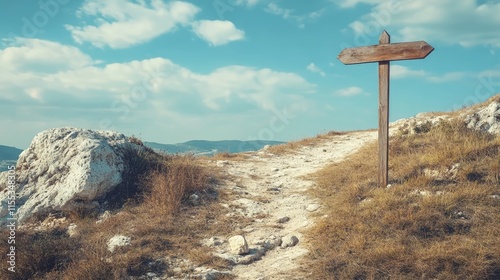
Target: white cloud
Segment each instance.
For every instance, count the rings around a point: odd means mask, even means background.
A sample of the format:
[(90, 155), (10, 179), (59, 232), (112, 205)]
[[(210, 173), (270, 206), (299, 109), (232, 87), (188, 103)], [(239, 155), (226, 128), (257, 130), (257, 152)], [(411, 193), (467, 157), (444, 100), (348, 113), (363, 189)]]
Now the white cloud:
[(472, 73), (460, 72), (450, 72), (438, 75), (427, 72), (423, 70), (413, 70), (407, 67), (399, 65), (391, 65), (391, 70), (390, 74), (391, 78), (397, 79), (408, 78), (422, 78), (430, 82), (435, 83), (440, 83), (453, 82), (472, 76)]
[(2, 65), (2, 69), (8, 69), (18, 71), (30, 72), (35, 71), (57, 71), (84, 67), (94, 63), (88, 55), (82, 53), (78, 48), (71, 46), (63, 45), (59, 43), (45, 40), (21, 38), (15, 38), (8, 41), (9, 47), (0, 51), (0, 65)]
[(36, 100), (40, 102), (43, 102), (42, 95), (42, 89), (40, 88), (27, 88), (25, 91), (25, 92), (28, 96), (34, 100)]
[(268, 13), (280, 16), (284, 19), (293, 21), (297, 23), (299, 28), (304, 28), (307, 21), (313, 21), (320, 18), (326, 12), (328, 7), (325, 7), (316, 11), (311, 12), (301, 15), (295, 15), (293, 10), (280, 7), (277, 3), (271, 2), (266, 6), (265, 11)]
[(434, 75), (427, 77), (427, 80), (434, 83), (444, 83), (449, 82), (458, 81), (464, 78), (470, 74), (463, 72), (450, 72), (442, 75)]
[(65, 45), (55, 42), (36, 39), (18, 38), (13, 38), (5, 49), (0, 49), (0, 85), (1, 94), (0, 99), (23, 103), (24, 102), (28, 103), (33, 101), (40, 102), (45, 100), (44, 93), (45, 95), (43, 78), (59, 72), (69, 72), (97, 64), (90, 57), (74, 47)]
[[(295, 73), (283, 72), (265, 68), (256, 68), (239, 65), (230, 65), (202, 73), (197, 72), (160, 57), (148, 59), (106, 64), (96, 62), (76, 48), (47, 41), (22, 39), (16, 44), (0, 50), (0, 130), (11, 126), (13, 119), (22, 131), (15, 137), (25, 139), (23, 143), (16, 142), (14, 137), (3, 139), (22, 147), (27, 147), (32, 136), (42, 130), (59, 126), (73, 126), (97, 129), (112, 129), (127, 134), (141, 134), (149, 140), (155, 137), (157, 141), (170, 142), (193, 137), (193, 131), (205, 138), (277, 139), (283, 137), (281, 133), (292, 130), (294, 125), (291, 119), (310, 111), (314, 103), (309, 97), (316, 92), (316, 86)], [(53, 67), (43, 64), (39, 67), (31, 67), (48, 54), (57, 66), (60, 61), (66, 61), (68, 65), (64, 67)]]
[[(67, 109), (71, 107), (101, 109), (100, 115), (118, 110), (122, 102), (132, 110), (140, 107), (147, 108), (155, 104), (164, 110), (170, 110), (184, 113), (188, 108), (194, 115), (206, 111), (220, 111), (231, 110), (236, 106), (241, 106), (242, 110), (274, 110), (281, 106), (308, 103), (305, 96), (316, 91), (315, 86), (296, 74), (271, 70), (266, 68), (262, 69), (234, 65), (218, 68), (207, 74), (196, 73), (165, 58), (157, 58), (96, 66), (91, 60), (70, 68), (47, 71), (35, 69), (31, 72), (25, 72), (26, 66), (34, 62), (23, 57), (36, 47), (30, 40), (21, 41), (20, 46), (12, 46), (0, 51), (0, 61), (14, 60), (19, 63), (2, 65), (0, 80), (0, 88), (4, 93), (0, 98), (25, 106), (42, 102), (48, 106), (61, 106)], [(65, 50), (69, 48), (74, 51), (71, 56), (85, 58), (85, 54), (71, 47), (39, 40), (38, 45), (50, 45), (54, 61), (70, 60)]]
[(239, 6), (244, 5), (248, 7), (252, 7), (256, 5), (257, 4), (263, 0), (234, 0), (233, 3), (234, 5), (238, 5)]
[(417, 77), (424, 77), (428, 75), (424, 70), (412, 70), (409, 68), (404, 66), (396, 65), (391, 65), (390, 74), (391, 78), (400, 79), (398, 78)]
[(188, 25), (192, 22), (194, 17), (200, 10), (197, 6), (186, 2), (176, 1), (165, 3), (160, 0), (156, 0), (133, 2), (122, 0), (110, 0), (104, 1), (94, 0), (90, 0), (85, 2), (76, 15), (96, 17), (95, 21), (95, 25), (89, 25), (79, 26), (65, 25), (66, 29), (70, 31), (74, 40), (78, 43), (88, 42), (95, 46), (100, 48), (109, 47), (115, 49), (125, 48), (146, 42), (165, 33), (173, 31), (180, 25)]
[(339, 5), (340, 7), (345, 8), (350, 8), (354, 7), (358, 4), (360, 3), (377, 4), (381, 2), (380, 0), (331, 0), (331, 2), (333, 2)]
[(326, 77), (326, 73), (324, 72), (317, 66), (313, 63), (312, 62), (305, 68), (311, 72), (316, 73), (317, 73), (324, 77), (325, 75)]
[[(495, 77), (500, 78), (500, 70), (496, 69), (494, 70), (486, 70), (479, 73), (479, 76), (486, 77)], [(500, 81), (499, 82), (498, 80), (497, 85), (500, 85)]]
[(364, 93), (364, 91), (363, 89), (359, 87), (354, 86), (352, 87), (351, 87), (340, 89), (336, 91), (335, 92), (336, 95), (345, 97), (349, 97), (359, 95)]
[(229, 21), (217, 20), (202, 20), (193, 23), (193, 30), (197, 36), (206, 41), (213, 46), (217, 46), (226, 44), (233, 41), (243, 40), (245, 37), (244, 31), (237, 29), (233, 23)]
[(500, 38), (498, 34), (498, 26), (500, 26), (500, 3), (492, 1), (480, 4), (475, 0), (464, 0), (460, 1), (450, 0), (435, 1), (431, 0), (423, 0), (417, 1), (409, 0), (387, 1), (365, 0), (345, 0), (338, 3), (343, 8), (353, 7), (357, 4), (362, 3), (374, 6), (371, 12), (352, 22), (349, 26), (359, 38), (366, 37), (378, 37), (382, 29), (389, 27), (393, 30), (397, 30), (393, 35), (398, 35), (402, 41), (415, 41), (419, 40), (434, 41), (439, 41), (449, 44), (458, 44), (465, 47), (480, 45), (486, 45), (500, 49)]
[(287, 19), (291, 16), (292, 12), (292, 10), (279, 7), (276, 3), (269, 3), (266, 8), (266, 12), (277, 15), (281, 16), (285, 19)]
[(315, 86), (309, 83), (301, 77), (293, 73), (279, 72), (269, 69), (258, 69), (242, 66), (228, 66), (217, 69), (206, 76), (199, 76), (199, 88), (196, 90), (204, 94), (204, 101), (207, 106), (213, 109), (218, 109), (224, 102), (232, 98), (236, 98), (246, 102), (258, 104), (260, 108), (268, 110), (274, 110), (281, 101), (289, 93), (292, 97), (298, 93), (305, 94), (311, 93), (315, 91)]

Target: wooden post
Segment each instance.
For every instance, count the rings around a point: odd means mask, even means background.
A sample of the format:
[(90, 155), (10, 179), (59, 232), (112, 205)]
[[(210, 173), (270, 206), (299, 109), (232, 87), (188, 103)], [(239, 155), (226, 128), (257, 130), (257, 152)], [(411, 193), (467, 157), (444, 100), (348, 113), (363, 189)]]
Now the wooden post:
[[(388, 182), (388, 149), (389, 145), (388, 141), (389, 123), (389, 99), (390, 89), (389, 91), (390, 83), (390, 61), (381, 61), (378, 66), (379, 74), (379, 129), (378, 133), (379, 143), (379, 167), (378, 178), (379, 186), (387, 186)], [(390, 44), (390, 35), (385, 31), (380, 35), (379, 44)]]
[(384, 30), (380, 37), (378, 45), (345, 49), (338, 55), (338, 59), (346, 65), (374, 62), (379, 62), (379, 128), (378, 132), (379, 142), (379, 164), (378, 181), (380, 187), (386, 187), (389, 181), (388, 176), (389, 120), (390, 74), (390, 61), (400, 60), (423, 59), (435, 49), (424, 41), (390, 44), (390, 35)]

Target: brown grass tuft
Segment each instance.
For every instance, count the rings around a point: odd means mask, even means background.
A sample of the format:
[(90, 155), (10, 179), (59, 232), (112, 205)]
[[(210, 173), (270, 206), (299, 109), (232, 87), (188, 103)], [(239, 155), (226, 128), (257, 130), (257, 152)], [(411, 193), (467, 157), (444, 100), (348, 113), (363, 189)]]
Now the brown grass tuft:
[(245, 160), (249, 158), (249, 156), (243, 153), (238, 153), (220, 152), (222, 153), (217, 153), (211, 157), (210, 158), (210, 159), (217, 160), (230, 160), (234, 161)]
[(301, 148), (305, 146), (312, 147), (329, 140), (334, 136), (342, 135), (347, 134), (344, 132), (331, 131), (323, 134), (319, 134), (314, 137), (305, 138), (300, 140), (294, 141), (279, 145), (270, 146), (267, 151), (273, 154), (279, 155), (288, 153), (292, 153)]
[[(216, 268), (227, 268), (230, 264), (206, 252), (201, 255), (199, 240), (213, 236), (227, 234), (238, 226), (235, 220), (225, 216), (228, 211), (216, 202), (220, 194), (214, 190), (216, 172), (194, 156), (169, 156), (156, 154), (150, 150), (136, 149), (129, 151), (127, 162), (132, 181), (122, 186), (127, 193), (124, 195), (117, 191), (109, 199), (118, 198), (111, 217), (97, 224), (95, 214), (67, 213), (69, 222), (76, 223), (80, 234), (75, 237), (69, 237), (64, 227), (46, 232), (37, 232), (25, 230), (18, 230), (16, 238), (18, 255), (16, 264), (17, 272), (13, 274), (5, 269), (0, 270), (0, 279), (125, 279), (129, 277), (138, 277), (150, 272), (161, 274), (173, 275), (173, 267), (169, 266), (170, 259), (188, 259), (195, 265), (203, 265)], [(107, 250), (107, 241), (116, 234), (122, 234), (131, 237), (131, 245), (119, 248), (112, 253)], [(0, 257), (0, 262), (7, 263), (6, 250)], [(7, 236), (8, 232), (1, 230), (1, 236)], [(190, 199), (191, 194), (196, 194), (196, 200)], [(1, 248), (8, 248), (7, 244)]]
[(500, 200), (493, 195), (500, 195), (500, 138), (466, 128), (461, 122), (451, 122), (432, 128), (426, 133), (391, 139), (390, 148), (390, 182), (393, 186), (389, 189), (377, 187), (377, 144), (365, 147), (345, 161), (328, 167), (314, 175), (319, 187), (312, 191), (327, 206), (329, 218), (322, 220), (309, 233), (312, 241), (309, 267), (316, 279), (500, 279), (500, 229), (497, 224), (500, 219)]

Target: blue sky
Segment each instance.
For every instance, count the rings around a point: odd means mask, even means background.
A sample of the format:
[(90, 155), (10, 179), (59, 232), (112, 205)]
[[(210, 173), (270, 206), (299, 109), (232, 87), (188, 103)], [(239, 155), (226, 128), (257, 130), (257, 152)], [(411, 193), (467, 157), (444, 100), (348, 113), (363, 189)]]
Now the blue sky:
[(425, 60), (391, 62), (390, 121), (412, 116), (423, 111), (447, 111), (487, 99), (500, 91), (500, 1), (478, 0), (405, 0), (393, 1), (371, 0), (313, 0), (309, 1), (261, 0), (211, 0), (201, 1), (135, 0), (80, 1), (72, 0), (2, 1), (0, 10), (0, 144), (26, 148), (36, 133), (53, 127), (70, 126), (94, 129), (111, 129), (149, 141), (173, 143), (196, 139), (212, 140), (237, 139), (294, 140), (333, 130), (348, 130), (376, 128), (378, 104), (377, 64), (367, 64), (346, 66), (336, 59), (342, 48), (377, 44), (382, 30), (387, 30), (393, 42), (425, 40), (436, 49)]

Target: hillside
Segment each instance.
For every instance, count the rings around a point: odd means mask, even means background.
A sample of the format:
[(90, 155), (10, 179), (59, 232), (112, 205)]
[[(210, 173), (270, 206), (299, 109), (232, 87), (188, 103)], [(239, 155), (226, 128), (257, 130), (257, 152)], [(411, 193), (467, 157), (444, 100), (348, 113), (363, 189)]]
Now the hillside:
[(22, 150), (12, 147), (1, 145), (0, 146), (0, 172), (6, 171), (8, 170), (8, 166), (15, 165), (18, 158)]
[[(93, 211), (83, 208), (39, 218), (18, 231), (19, 251), (31, 253), (19, 256), (19, 279), (35, 273), (46, 279), (321, 279), (473, 279), (496, 280), (500, 277), (500, 174), (500, 136), (492, 133), (500, 123), (500, 95), (483, 104), (450, 113), (427, 113), (391, 124), (389, 186), (379, 187), (377, 183), (377, 132), (373, 130), (341, 133), (333, 132), (252, 152), (233, 154), (222, 153), (213, 157), (197, 157), (181, 155), (157, 155), (148, 150), (131, 156), (132, 174), (137, 180), (127, 189), (128, 201), (113, 209)], [(0, 278), (10, 279), (7, 271), (0, 271)], [(108, 205), (107, 201), (100, 201), (98, 205)], [(2, 254), (1, 261), (6, 262), (6, 254)]]
[(0, 146), (0, 161), (7, 160), (17, 160), (17, 159), (22, 151), (23, 150), (18, 149), (18, 148), (1, 145)]

